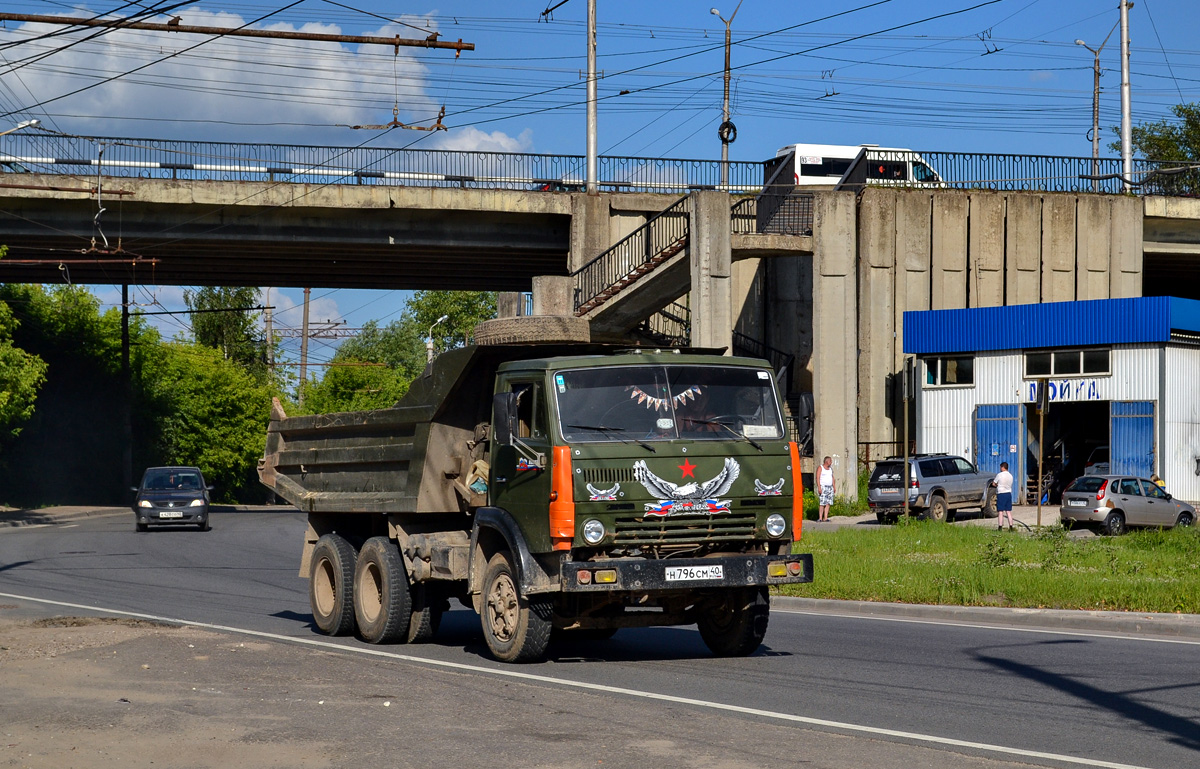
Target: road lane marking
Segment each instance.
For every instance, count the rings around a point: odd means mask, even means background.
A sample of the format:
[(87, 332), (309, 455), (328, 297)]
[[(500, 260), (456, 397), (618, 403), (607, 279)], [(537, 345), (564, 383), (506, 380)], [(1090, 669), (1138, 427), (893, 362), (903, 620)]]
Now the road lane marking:
[(1074, 630), (1019, 627), (1015, 626), (984, 624), (965, 621), (895, 617), (792, 609), (772, 608), (771, 614), (782, 613), (824, 617), (871, 620), (919, 624), (943, 625), (968, 628), (1009, 631), (1040, 634), (1063, 635), (1131, 641), (1189, 645), (1200, 645), (1200, 640), (1181, 639), (1160, 637), (1147, 637), (1131, 634), (1125, 635)]
[(1103, 769), (1152, 769), (1141, 766), (1024, 749), (803, 716), (698, 699), (565, 679), (513, 670), (425, 658), (385, 651), (377, 648), (359, 648), (313, 638), (298, 637), (215, 624), (4, 593), (0, 593), (0, 597), (62, 607), (112, 614), (199, 628), (223, 631), (278, 641), (360, 654), (461, 671), (492, 675), (532, 682), (665, 702), (774, 720), (873, 735), (900, 738), (916, 742), (964, 748), (1004, 755), (1044, 759)]

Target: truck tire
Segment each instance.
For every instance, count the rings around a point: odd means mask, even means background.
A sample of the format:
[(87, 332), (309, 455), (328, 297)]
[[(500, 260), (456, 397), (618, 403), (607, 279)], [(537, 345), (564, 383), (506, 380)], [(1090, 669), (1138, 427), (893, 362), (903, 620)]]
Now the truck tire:
[(491, 319), (478, 324), (473, 331), (474, 342), (478, 345), (496, 345), (530, 343), (591, 342), (590, 323), (584, 319), (568, 316), (522, 316), (520, 317)]
[(353, 605), (353, 584), (357, 554), (352, 546), (342, 537), (336, 534), (325, 534), (317, 540), (312, 556), (309, 583), (309, 594), (314, 624), (323, 633), (334, 636), (346, 635), (354, 631), (355, 617)]
[(394, 643), (407, 638), (410, 625), (412, 606), (409, 582), (402, 557), (397, 547), (386, 537), (379, 536), (368, 539), (359, 552), (354, 581), (354, 611), (361, 639), (373, 644)]
[(727, 590), (721, 600), (710, 603), (699, 609), (697, 624), (701, 637), (713, 654), (719, 657), (747, 656), (757, 650), (765, 636), (769, 619), (769, 595), (766, 587), (752, 587)]
[(544, 596), (521, 596), (519, 582), (509, 554), (501, 550), (489, 560), (484, 577), (481, 622), (486, 643), (493, 656), (500, 661), (522, 663), (542, 660), (548, 647), (552, 626), (550, 601)]
[(432, 640), (439, 628), (444, 609), (444, 599), (430, 596), (428, 588), (423, 585), (414, 585), (411, 592), (412, 598), (412, 606), (406, 641), (410, 643), (426, 643)]

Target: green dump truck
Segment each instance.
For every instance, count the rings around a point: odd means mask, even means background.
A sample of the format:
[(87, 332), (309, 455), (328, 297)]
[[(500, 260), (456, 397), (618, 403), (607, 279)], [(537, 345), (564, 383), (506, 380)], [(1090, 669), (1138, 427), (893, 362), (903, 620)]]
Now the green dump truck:
[(768, 623), (770, 585), (812, 581), (812, 555), (791, 553), (803, 518), (799, 454), (787, 437), (774, 376), (765, 361), (690, 351), (654, 351), (587, 344), (511, 344), (467, 347), (442, 353), (395, 407), (371, 411), (288, 417), (276, 401), (258, 474), (263, 483), (309, 516), (299, 574), (307, 578), (315, 627), (330, 635), (356, 633), (371, 644), (431, 640), (452, 598), (479, 613), (488, 650), (500, 661), (521, 662), (543, 660), (553, 633), (605, 638), (625, 627), (696, 624), (705, 643), (717, 656), (749, 655), (761, 645)]

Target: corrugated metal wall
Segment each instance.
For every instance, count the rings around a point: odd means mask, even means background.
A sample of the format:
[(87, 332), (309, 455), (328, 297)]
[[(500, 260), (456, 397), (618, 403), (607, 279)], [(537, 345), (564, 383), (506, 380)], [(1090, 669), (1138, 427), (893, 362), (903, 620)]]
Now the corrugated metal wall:
[[(926, 388), (922, 367), (916, 431), (917, 450), (921, 452), (944, 452), (976, 459), (977, 441), (975, 415), (978, 406), (1030, 404), (1034, 398), (1034, 382), (1025, 378), (1023, 352), (977, 353), (975, 360), (975, 385), (970, 387)], [(1113, 347), (1109, 375), (1049, 378), (1055, 401), (1148, 402), (1153, 412), (1161, 396), (1162, 375), (1161, 347), (1142, 345), (1119, 345)], [(1180, 440), (1188, 447), (1177, 450), (1171, 474), (1178, 476), (1184, 475), (1184, 464), (1190, 463), (1190, 477), (1195, 479), (1194, 488), (1187, 486), (1191, 498), (1200, 498), (1200, 477), (1195, 476), (1195, 457), (1200, 457), (1200, 407), (1187, 399), (1195, 397), (1195, 383), (1200, 383), (1200, 350), (1179, 350), (1188, 354), (1186, 362), (1180, 356), (1181, 373), (1172, 372), (1172, 381), (1193, 383), (1191, 389), (1182, 389), (1174, 397), (1186, 402), (1187, 423), (1168, 424), (1166, 430), (1171, 431), (1168, 446)], [(1158, 449), (1159, 438), (1155, 420), (1165, 414), (1171, 419), (1171, 413), (1158, 407), (1158, 417), (1150, 414), (1147, 422), (1133, 425), (1120, 436), (1121, 446), (1113, 446), (1114, 461), (1119, 455), (1143, 468), (1144, 460), (1133, 458), (1132, 453), (1145, 454), (1148, 444), (1152, 452)], [(1019, 466), (1023, 472), (1026, 462), (1025, 449), (1030, 439), (1026, 432), (1019, 441)], [(1151, 443), (1147, 444), (1147, 423)], [(1146, 475), (1155, 471), (1152, 464)], [(1013, 441), (1005, 441), (1006, 450)], [(1129, 408), (1119, 407), (1123, 414)]]
[(1159, 473), (1166, 483), (1169, 493), (1193, 504), (1200, 504), (1200, 349), (1190, 347), (1170, 346), (1165, 349), (1165, 369), (1168, 374), (1164, 379), (1163, 401), (1160, 405), (1159, 417), (1162, 422), (1162, 438), (1159, 454)]

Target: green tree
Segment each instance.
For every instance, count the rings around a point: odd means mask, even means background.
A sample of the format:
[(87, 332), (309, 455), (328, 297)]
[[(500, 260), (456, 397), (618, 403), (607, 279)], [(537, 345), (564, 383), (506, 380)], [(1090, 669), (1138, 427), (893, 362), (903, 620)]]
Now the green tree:
[[(9, 306), (0, 300), (0, 442), (14, 438), (20, 433), (20, 425), (29, 419), (33, 413), (38, 392), (45, 379), (46, 363), (40, 358), (12, 345), (12, 332), (18, 325)], [(0, 258), (4, 255), (0, 249)]]
[(191, 325), (193, 336), (198, 343), (220, 351), (224, 358), (254, 369), (261, 376), (264, 372), (266, 356), (266, 342), (258, 327), (259, 313), (244, 308), (255, 307), (261, 298), (259, 289), (252, 287), (213, 287), (205, 286), (195, 291), (185, 290), (184, 295), (185, 302), (191, 312)]
[(414, 325), (422, 340), (428, 336), (429, 329), (443, 314), (449, 317), (432, 329), (435, 352), (461, 346), (466, 343), (477, 324), (485, 320), (495, 317), (497, 306), (497, 292), (445, 291), (418, 291), (408, 300), (402, 320)]
[[(424, 371), (427, 359), (425, 342), (430, 328), (444, 315), (449, 317), (434, 327), (434, 347), (437, 352), (464, 345), (478, 322), (495, 317), (497, 295), (492, 292), (441, 291), (418, 291), (408, 301), (400, 319), (382, 327), (375, 321), (367, 323), (357, 337), (345, 341), (334, 355), (331, 366), (321, 380), (305, 383), (303, 413), (326, 413), (388, 407), (405, 394), (411, 381)], [(386, 368), (359, 364), (385, 364)]]
[[(1192, 102), (1171, 107), (1176, 119), (1166, 119), (1134, 126), (1130, 132), (1133, 156), (1156, 161), (1176, 161), (1166, 167), (1200, 166), (1200, 103)], [(1186, 172), (1151, 176), (1144, 189), (1154, 194), (1167, 195), (1194, 195), (1200, 192), (1200, 170), (1194, 168)], [(1120, 152), (1120, 141), (1115, 141), (1109, 146), (1115, 151)]]
[[(22, 321), (12, 332), (12, 344), (44, 362), (45, 381), (38, 394), (37, 408), (4, 455), (4, 467), (0, 469), (0, 486), (8, 499), (33, 504), (81, 502), (126, 503), (129, 491), (123, 488), (124, 429), (122, 420), (125, 391), (121, 376), (120, 312), (114, 308), (102, 314), (97, 298), (82, 286), (0, 285), (0, 297)], [(137, 352), (147, 329), (138, 322), (131, 322), (131, 339)]]
[(215, 496), (226, 501), (257, 499), (261, 496), (255, 469), (264, 449), (272, 392), (269, 386), (238, 363), (224, 358), (222, 352), (204, 345), (176, 341), (157, 344), (154, 358), (145, 360), (141, 373), (145, 401), (157, 416), (157, 448), (161, 464), (193, 465), (200, 468), (209, 482), (216, 486)]

